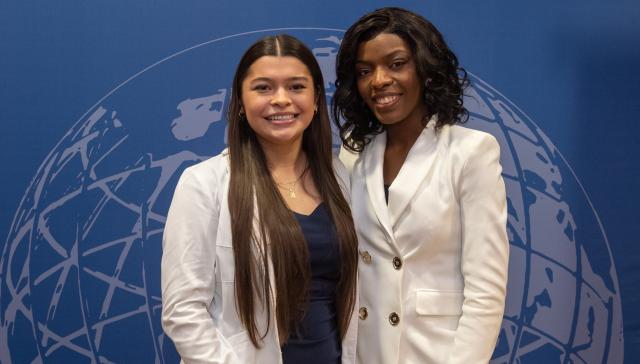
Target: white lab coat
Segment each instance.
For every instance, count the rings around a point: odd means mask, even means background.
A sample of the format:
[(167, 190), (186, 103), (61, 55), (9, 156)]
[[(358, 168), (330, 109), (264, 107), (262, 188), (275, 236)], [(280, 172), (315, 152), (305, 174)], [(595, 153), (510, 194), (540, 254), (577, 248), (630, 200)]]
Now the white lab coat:
[[(169, 211), (164, 231), (161, 280), (162, 284), (162, 324), (166, 333), (173, 341), (184, 364), (253, 364), (274, 364), (283, 363), (275, 321), (275, 310), (272, 309), (270, 330), (259, 350), (254, 347), (237, 314), (235, 300), (235, 272), (231, 233), (230, 215), (227, 200), (229, 181), (228, 153), (224, 153), (186, 169), (179, 180)], [(355, 350), (357, 323), (356, 310), (342, 345), (342, 364), (355, 364)], [(338, 180), (348, 194), (348, 175), (343, 165), (336, 159), (333, 164)], [(258, 308), (256, 318), (261, 334), (266, 330), (266, 310)]]
[[(360, 316), (358, 332), (357, 361), (362, 364), (414, 363), (419, 364), (462, 364), (487, 363), (492, 355), (501, 324), (505, 300), (509, 247), (506, 231), (507, 216), (505, 190), (499, 162), (499, 147), (495, 139), (488, 134), (459, 126), (445, 126), (436, 134), (433, 119), (422, 132), (410, 151), (400, 171), (390, 187), (388, 206), (385, 200), (383, 185), (383, 160), (386, 143), (386, 133), (377, 135), (354, 162), (350, 153), (341, 152), (341, 157), (352, 170), (351, 187), (352, 209), (360, 246), (359, 282), (360, 292)], [(393, 312), (397, 315), (396, 325), (391, 324)]]

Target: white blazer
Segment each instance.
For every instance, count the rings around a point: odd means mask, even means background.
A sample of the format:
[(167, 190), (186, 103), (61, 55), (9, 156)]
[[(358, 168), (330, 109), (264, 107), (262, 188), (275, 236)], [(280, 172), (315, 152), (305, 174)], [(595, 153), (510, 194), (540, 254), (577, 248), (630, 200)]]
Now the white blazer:
[[(179, 180), (169, 211), (164, 231), (161, 271), (162, 299), (162, 324), (165, 332), (173, 341), (184, 364), (224, 363), (229, 364), (274, 364), (283, 363), (273, 309), (269, 319), (272, 324), (260, 350), (254, 347), (237, 314), (235, 302), (234, 261), (231, 239), (231, 224), (227, 200), (229, 181), (228, 153), (224, 153), (186, 169)], [(354, 314), (342, 345), (342, 364), (355, 364), (356, 325), (357, 309)], [(334, 159), (334, 169), (344, 191), (348, 192), (348, 176), (346, 170), (339, 160)], [(267, 319), (265, 309), (258, 309), (256, 319), (261, 334), (265, 331)]]
[(499, 161), (499, 147), (495, 139), (488, 134), (458, 126), (445, 126), (436, 134), (432, 120), (414, 144), (397, 176), (390, 187), (388, 206), (385, 200), (383, 185), (383, 161), (387, 134), (378, 134), (353, 163), (344, 151), (341, 156), (346, 164), (352, 164), (351, 192), (353, 213), (360, 246), (359, 280), (360, 292), (357, 361), (362, 364), (414, 363), (419, 364), (461, 364), (486, 363), (490, 360), (500, 328), (504, 309), (509, 247), (506, 231), (506, 199)]

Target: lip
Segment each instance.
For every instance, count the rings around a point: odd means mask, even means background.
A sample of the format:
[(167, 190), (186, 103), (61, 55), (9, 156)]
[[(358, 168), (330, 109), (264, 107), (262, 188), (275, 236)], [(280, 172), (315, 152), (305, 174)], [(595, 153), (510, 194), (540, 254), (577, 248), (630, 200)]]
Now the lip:
[[(282, 112), (283, 113), (277, 113), (271, 114), (265, 117), (266, 120), (270, 123), (274, 125), (287, 125), (292, 123), (296, 121), (296, 120), (299, 115), (299, 113), (290, 112), (286, 113)], [(275, 117), (284, 117), (282, 118), (271, 119)]]
[[(395, 93), (380, 93), (382, 94), (377, 94), (371, 97), (371, 102), (373, 107), (377, 110), (383, 111), (393, 107), (397, 104), (400, 99), (401, 94)], [(384, 103), (380, 103), (376, 100), (383, 99), (381, 98), (390, 99)]]

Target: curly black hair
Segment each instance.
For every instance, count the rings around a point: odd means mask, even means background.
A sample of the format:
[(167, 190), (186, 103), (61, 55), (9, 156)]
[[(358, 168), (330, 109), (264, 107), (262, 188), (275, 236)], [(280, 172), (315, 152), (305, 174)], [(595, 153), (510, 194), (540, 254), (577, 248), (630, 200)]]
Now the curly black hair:
[(393, 7), (386, 7), (371, 12), (363, 16), (346, 31), (337, 55), (336, 70), (336, 90), (333, 97), (332, 110), (334, 121), (339, 129), (344, 146), (351, 151), (361, 152), (374, 135), (383, 132), (384, 128), (361, 98), (357, 86), (357, 75), (355, 71), (358, 49), (361, 43), (371, 40), (381, 33), (395, 34), (402, 38), (409, 46), (414, 56), (417, 73), (425, 87), (424, 102), (429, 113), (426, 120), (437, 113), (436, 130), (447, 124), (464, 123), (468, 118), (468, 113), (463, 104), (463, 90), (469, 83), (466, 71), (459, 65), (457, 57), (447, 46), (442, 35), (433, 24), (421, 16), (405, 9)]

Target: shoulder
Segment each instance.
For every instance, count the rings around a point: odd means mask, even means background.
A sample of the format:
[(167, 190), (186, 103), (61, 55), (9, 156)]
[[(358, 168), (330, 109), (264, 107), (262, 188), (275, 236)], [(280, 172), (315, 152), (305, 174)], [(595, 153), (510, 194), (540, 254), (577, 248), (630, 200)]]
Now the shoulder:
[(340, 148), (339, 157), (347, 169), (351, 178), (356, 174), (362, 173), (362, 166), (365, 159), (370, 161), (372, 156), (374, 161), (378, 158), (378, 154), (384, 150), (386, 143), (386, 132), (375, 134), (370, 136), (371, 138), (367, 144), (366, 144), (361, 152), (354, 152), (347, 149), (343, 146)]
[(499, 147), (496, 138), (490, 134), (483, 131), (473, 129), (457, 125), (448, 126), (449, 132), (449, 143), (456, 146), (479, 147), (491, 147), (489, 146)]
[(450, 126), (444, 126), (440, 132), (444, 142), (447, 144), (450, 153), (459, 154), (463, 156), (470, 157), (477, 154), (483, 154), (487, 153), (494, 154), (499, 154), (500, 148), (496, 138), (490, 134), (485, 132), (457, 125), (452, 125)]
[(175, 227), (184, 224), (190, 226), (189, 220), (198, 221), (198, 216), (215, 216), (220, 210), (220, 201), (222, 201), (223, 192), (228, 185), (226, 155), (221, 154), (184, 169), (176, 185), (167, 219), (167, 226)]
[(229, 169), (228, 154), (226, 148), (223, 152), (213, 157), (196, 164), (185, 169), (180, 178), (179, 184), (187, 184), (194, 188), (206, 190), (214, 190), (225, 182), (228, 178)]
[(202, 179), (216, 179), (223, 175), (228, 173), (229, 168), (228, 153), (227, 148), (220, 153), (220, 154), (198, 163), (185, 169), (184, 174), (193, 176)]
[(346, 168), (346, 169), (350, 174), (353, 170), (353, 168), (355, 164), (359, 158), (362, 153), (359, 153), (351, 151), (347, 149), (343, 146), (341, 146), (339, 153), (339, 159)]
[(349, 172), (345, 164), (341, 161), (341, 157), (339, 157), (334, 154), (333, 157), (332, 162), (335, 175), (338, 182), (344, 190), (349, 191), (350, 181)]

